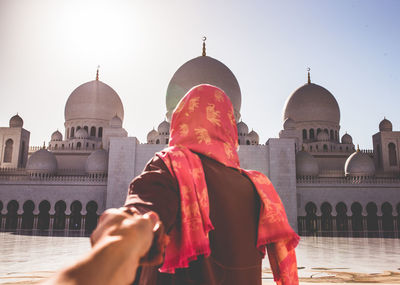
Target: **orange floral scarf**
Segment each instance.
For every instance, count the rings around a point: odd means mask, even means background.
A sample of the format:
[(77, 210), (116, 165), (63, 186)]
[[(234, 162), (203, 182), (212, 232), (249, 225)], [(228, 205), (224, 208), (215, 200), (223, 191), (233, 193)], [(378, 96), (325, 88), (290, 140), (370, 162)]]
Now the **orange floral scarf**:
[[(228, 167), (238, 169), (253, 182), (261, 201), (260, 214), (258, 230), (257, 249), (265, 255), (267, 244), (270, 262), (274, 273), (275, 280), (283, 284), (297, 284), (297, 270), (294, 249), (298, 243), (299, 237), (289, 225), (283, 205), (273, 186), (267, 177), (260, 172), (241, 169), (237, 152), (238, 144), (238, 137), (236, 123), (231, 102), (224, 92), (216, 87), (204, 84), (194, 87), (182, 99), (172, 115), (169, 147), (157, 154), (164, 162), (173, 176), (177, 179), (180, 190), (181, 208), (180, 212), (181, 220), (178, 227), (174, 227), (170, 235), (171, 241), (166, 249), (164, 262), (160, 272), (174, 273), (176, 268), (184, 268), (189, 266), (189, 262), (197, 259), (198, 255), (210, 256), (208, 232), (214, 229), (209, 216), (209, 205), (207, 187), (201, 160), (195, 153), (199, 153), (214, 159)], [(289, 281), (282, 283), (285, 279)]]

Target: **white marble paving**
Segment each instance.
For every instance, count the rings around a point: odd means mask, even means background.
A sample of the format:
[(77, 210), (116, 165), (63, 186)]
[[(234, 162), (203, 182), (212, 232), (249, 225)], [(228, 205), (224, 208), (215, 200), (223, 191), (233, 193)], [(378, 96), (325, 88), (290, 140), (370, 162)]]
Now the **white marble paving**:
[[(300, 277), (329, 275), (329, 270), (347, 272), (370, 273), (381, 273), (385, 271), (400, 272), (400, 239), (357, 238), (303, 237), (297, 249), (297, 254)], [(21, 281), (22, 276), (32, 276), (38, 272), (53, 272), (75, 260), (87, 252), (90, 248), (89, 237), (61, 237), (18, 235), (10, 233), (0, 233), (0, 285), (17, 279)], [(265, 281), (271, 280), (272, 276), (266, 272), (263, 276)], [(264, 260), (263, 265), (265, 269), (269, 268), (268, 260)], [(326, 273), (317, 273), (324, 270)]]

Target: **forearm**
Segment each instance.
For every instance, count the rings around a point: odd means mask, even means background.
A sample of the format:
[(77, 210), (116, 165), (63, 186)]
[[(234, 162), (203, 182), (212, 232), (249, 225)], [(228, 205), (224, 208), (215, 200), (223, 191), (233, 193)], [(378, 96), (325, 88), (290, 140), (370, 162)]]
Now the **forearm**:
[[(128, 253), (121, 244), (121, 241), (115, 239), (95, 247), (90, 254), (72, 266), (66, 268), (44, 283), (44, 285), (51, 285), (55, 284), (68, 285), (94, 284), (98, 285), (115, 284), (126, 284), (126, 270), (130, 270), (129, 275), (136, 271), (139, 261), (139, 255), (135, 255), (130, 252)], [(131, 259), (128, 263), (130, 268), (126, 268), (125, 264), (127, 259)], [(128, 279), (134, 279), (131, 275)]]

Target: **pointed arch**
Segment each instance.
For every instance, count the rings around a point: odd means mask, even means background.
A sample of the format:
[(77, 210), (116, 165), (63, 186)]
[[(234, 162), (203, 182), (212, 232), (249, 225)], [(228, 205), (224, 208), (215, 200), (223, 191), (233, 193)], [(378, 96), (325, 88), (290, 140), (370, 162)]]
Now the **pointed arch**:
[(12, 162), (12, 158), (13, 146), (14, 143), (12, 139), (9, 139), (6, 141), (5, 148), (3, 162), (6, 163), (10, 163)]

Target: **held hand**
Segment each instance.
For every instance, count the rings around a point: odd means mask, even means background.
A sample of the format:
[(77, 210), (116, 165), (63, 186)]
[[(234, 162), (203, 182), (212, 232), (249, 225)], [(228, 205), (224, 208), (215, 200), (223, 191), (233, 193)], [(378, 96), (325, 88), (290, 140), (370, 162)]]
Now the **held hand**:
[(164, 257), (164, 255), (165, 249), (169, 242), (169, 237), (165, 234), (164, 230), (164, 226), (160, 223), (159, 227), (158, 228), (154, 233), (153, 241), (151, 246), (147, 254), (140, 259), (140, 265), (145, 265), (154, 266), (162, 264)]
[[(169, 238), (164, 232), (164, 228), (162, 224), (158, 219), (158, 215), (153, 212), (152, 211), (142, 216), (144, 217), (150, 214), (150, 218), (156, 218), (157, 222), (153, 229), (154, 236), (153, 236), (151, 245), (150, 250), (148, 245), (138, 247), (144, 250), (140, 254), (140, 265), (158, 265), (162, 263), (165, 249), (166, 246), (169, 242)], [(91, 236), (91, 242), (92, 246), (96, 246), (114, 225), (120, 223), (126, 219), (130, 219), (134, 217), (142, 217), (140, 214), (132, 212), (131, 210), (125, 207), (117, 209), (110, 209), (104, 212), (100, 218), (99, 223), (97, 227)], [(140, 242), (133, 240), (131, 245)]]
[(122, 209), (108, 209), (101, 217), (98, 226), (93, 233), (91, 237), (92, 249), (88, 254), (74, 264), (62, 270), (50, 279), (45, 282), (46, 285), (69, 285), (73, 284), (120, 285), (130, 284), (134, 281), (136, 270), (139, 265), (139, 260), (146, 255), (149, 250), (153, 240), (154, 234), (160, 227), (160, 222), (156, 213), (150, 212), (144, 215), (131, 215), (127, 213)]
[(99, 219), (99, 223), (90, 238), (91, 243), (94, 248), (101, 245), (106, 242), (113, 239), (121, 239), (121, 243), (130, 251), (134, 249), (137, 254), (139, 259), (146, 254), (150, 247), (152, 242), (154, 233), (160, 228), (161, 223), (156, 213), (150, 212), (144, 215), (131, 215), (127, 213), (125, 208), (121, 208), (117, 209), (113, 208), (105, 211)]

